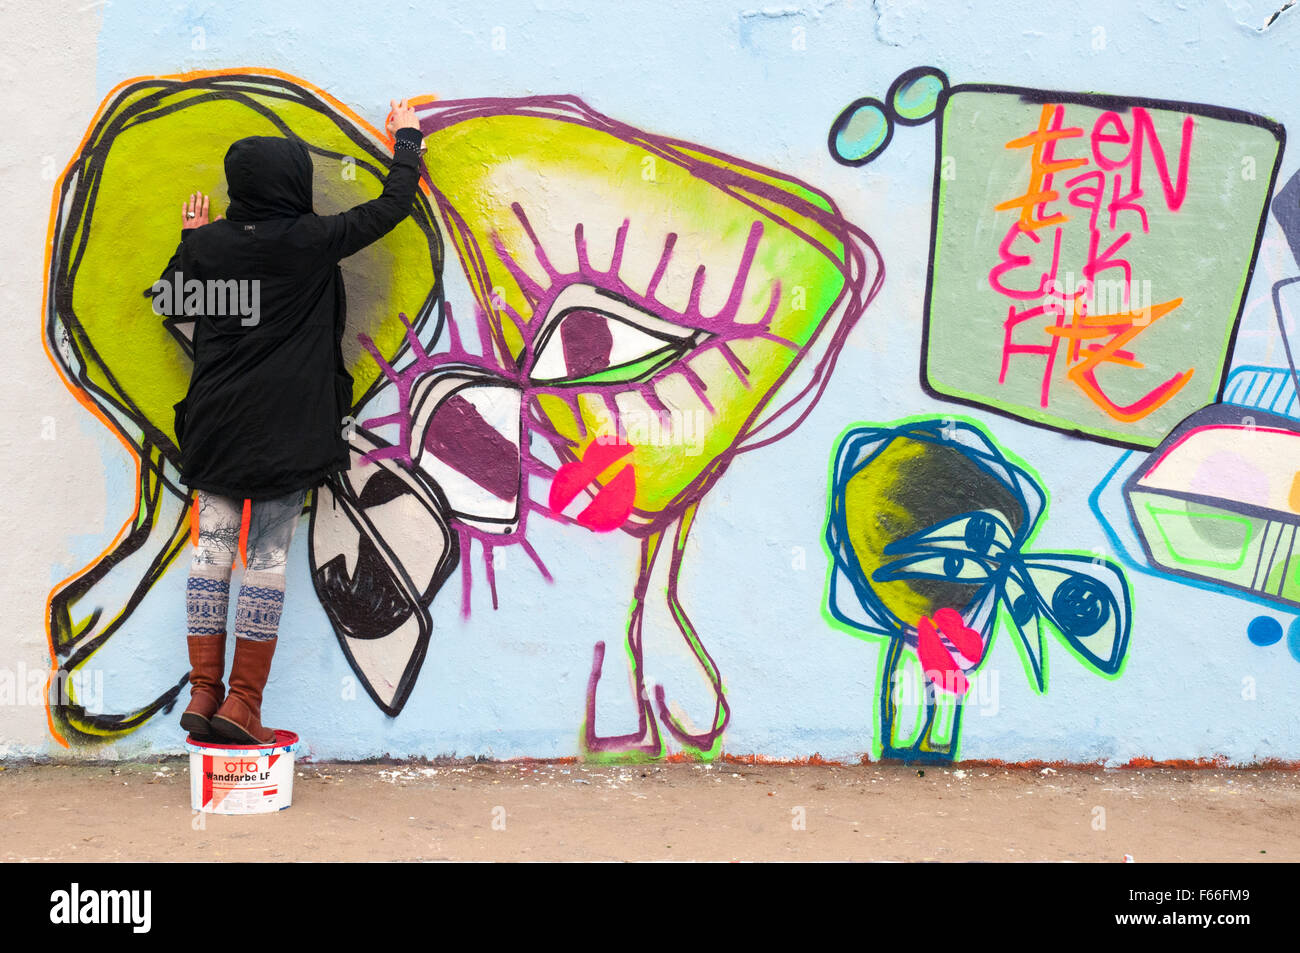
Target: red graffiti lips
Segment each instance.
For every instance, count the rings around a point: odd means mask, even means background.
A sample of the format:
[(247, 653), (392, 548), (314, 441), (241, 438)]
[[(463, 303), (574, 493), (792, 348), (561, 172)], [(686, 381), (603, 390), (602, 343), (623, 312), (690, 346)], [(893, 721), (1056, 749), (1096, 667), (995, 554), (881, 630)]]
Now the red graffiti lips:
[(589, 446), (584, 456), (575, 461), (564, 464), (558, 469), (550, 487), (548, 506), (557, 513), (574, 500), (581, 491), (588, 490), (593, 501), (576, 516), (578, 524), (598, 532), (612, 531), (623, 525), (633, 508), (636, 486), (634, 469), (632, 465), (623, 466), (607, 484), (601, 485), (595, 483), (600, 474), (633, 450), (632, 445), (624, 443), (603, 443), (596, 441)]
[(969, 684), (963, 668), (940, 637), (940, 632), (971, 665), (977, 664), (982, 657), (984, 649), (982, 638), (978, 632), (966, 626), (960, 614), (952, 608), (944, 608), (935, 612), (933, 620), (923, 616), (918, 623), (918, 655), (926, 676), (940, 689), (960, 696), (968, 692)]

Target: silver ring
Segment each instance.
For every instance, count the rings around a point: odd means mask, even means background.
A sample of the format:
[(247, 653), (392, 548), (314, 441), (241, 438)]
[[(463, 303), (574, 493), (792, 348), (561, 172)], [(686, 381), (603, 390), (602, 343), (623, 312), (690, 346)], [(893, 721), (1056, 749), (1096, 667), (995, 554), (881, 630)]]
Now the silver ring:
[(187, 218), (193, 218), (195, 217), (195, 213), (191, 212), (187, 212), (186, 215)]

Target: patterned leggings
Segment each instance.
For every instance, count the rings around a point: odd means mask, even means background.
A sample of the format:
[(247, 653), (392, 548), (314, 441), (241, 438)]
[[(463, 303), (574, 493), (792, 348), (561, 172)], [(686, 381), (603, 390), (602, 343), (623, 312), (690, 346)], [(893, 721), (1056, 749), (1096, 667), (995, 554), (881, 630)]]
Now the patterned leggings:
[[(306, 489), (269, 500), (252, 502), (246, 550), (247, 563), (236, 607), (235, 633), (238, 638), (265, 640), (276, 638), (285, 592), (285, 570), (290, 544), (302, 513)], [(243, 501), (198, 490), (198, 542), (193, 554), (187, 588), (188, 636), (225, 635), (232, 568), (236, 557), (242, 519)]]

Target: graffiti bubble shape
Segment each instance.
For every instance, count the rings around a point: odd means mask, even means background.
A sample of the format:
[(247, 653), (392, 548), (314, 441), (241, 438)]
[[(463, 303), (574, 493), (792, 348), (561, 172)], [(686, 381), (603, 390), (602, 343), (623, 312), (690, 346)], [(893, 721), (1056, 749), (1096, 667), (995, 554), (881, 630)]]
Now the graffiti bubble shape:
[(828, 137), (828, 148), (832, 157), (842, 165), (861, 166), (873, 161), (887, 148), (893, 136), (895, 124), (907, 126), (921, 125), (933, 118), (948, 87), (947, 76), (938, 68), (923, 66), (907, 71), (896, 78), (884, 101), (868, 96), (856, 100), (843, 110), (832, 124)]
[(895, 79), (886, 98), (894, 120), (902, 125), (920, 125), (934, 117), (948, 88), (948, 80), (946, 74), (936, 68), (923, 66), (907, 71)]

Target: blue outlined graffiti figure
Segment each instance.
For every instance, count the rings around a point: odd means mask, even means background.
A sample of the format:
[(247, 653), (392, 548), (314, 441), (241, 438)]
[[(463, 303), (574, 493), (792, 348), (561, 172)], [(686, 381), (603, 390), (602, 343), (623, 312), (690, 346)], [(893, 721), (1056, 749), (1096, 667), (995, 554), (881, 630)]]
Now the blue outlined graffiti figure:
[(963, 705), (976, 700), (979, 688), (970, 681), (987, 656), (999, 619), (1015, 633), (1030, 684), (1041, 693), (1048, 687), (1044, 632), (1053, 632), (1084, 665), (1105, 676), (1120, 673), (1130, 634), (1131, 609), (1128, 585), (1118, 565), (1097, 555), (1026, 553), (1048, 501), (1039, 481), (1020, 461), (1013, 462), (976, 424), (948, 419), (917, 419), (886, 426), (858, 426), (842, 434), (834, 460), (825, 540), (832, 558), (828, 608), (832, 621), (852, 632), (883, 636), (880, 700), (880, 756), (912, 760), (955, 761)]

